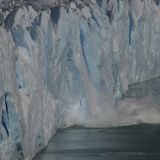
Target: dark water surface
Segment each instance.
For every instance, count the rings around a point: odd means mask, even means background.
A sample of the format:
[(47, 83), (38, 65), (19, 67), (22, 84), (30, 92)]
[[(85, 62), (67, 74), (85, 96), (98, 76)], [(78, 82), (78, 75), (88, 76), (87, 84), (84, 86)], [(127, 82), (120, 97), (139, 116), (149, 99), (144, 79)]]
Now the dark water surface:
[(51, 139), (49, 144), (44, 150), (40, 152), (34, 160), (160, 160), (160, 125), (152, 125), (143, 124), (139, 125), (124, 127), (111, 128), (99, 129), (74, 128), (63, 129), (59, 130), (55, 136)]

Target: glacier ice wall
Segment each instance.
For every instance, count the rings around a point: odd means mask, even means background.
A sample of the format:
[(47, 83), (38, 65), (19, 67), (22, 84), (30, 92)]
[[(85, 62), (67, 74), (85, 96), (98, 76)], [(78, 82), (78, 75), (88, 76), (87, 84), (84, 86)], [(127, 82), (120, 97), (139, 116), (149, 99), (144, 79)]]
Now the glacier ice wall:
[[(159, 104), (155, 103), (156, 96), (144, 97), (141, 99), (122, 99), (133, 87), (128, 87), (129, 85), (134, 84), (160, 76), (160, 17), (160, 9), (158, 0), (119, 0), (75, 1), (53, 1), (28, 1), (6, 1), (0, 0), (0, 6), (1, 10), (0, 15), (0, 113), (1, 120), (0, 133), (0, 159), (5, 160), (18, 160), (22, 159), (31, 160), (34, 155), (46, 145), (50, 137), (55, 133), (57, 128), (73, 125), (100, 126), (121, 125), (140, 122), (155, 123), (160, 123), (159, 108)], [(159, 87), (159, 80), (156, 84), (157, 88)]]

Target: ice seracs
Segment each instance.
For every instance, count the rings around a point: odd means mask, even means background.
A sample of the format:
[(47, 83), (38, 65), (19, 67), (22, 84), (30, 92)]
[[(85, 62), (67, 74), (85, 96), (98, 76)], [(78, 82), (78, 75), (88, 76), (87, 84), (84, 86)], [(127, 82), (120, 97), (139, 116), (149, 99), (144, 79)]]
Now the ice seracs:
[[(139, 122), (160, 122), (159, 109), (157, 105), (156, 99), (160, 99), (154, 94), (151, 98), (135, 100), (125, 100), (124, 96), (144, 96), (143, 83), (140, 83), (141, 89), (131, 87), (131, 84), (136, 84), (160, 76), (160, 18), (158, 10), (159, 4), (154, 1), (144, 0), (132, 0), (132, 2), (127, 0), (110, 0), (92, 1), (88, 0), (84, 1), (76, 0), (71, 1), (40, 0), (36, 1), (15, 1), (11, 7), (9, 1), (0, 1), (0, 6), (2, 9), (0, 17), (0, 117), (1, 121), (0, 130), (0, 160), (31, 160), (36, 153), (46, 146), (48, 141), (58, 128), (74, 125), (82, 125), (92, 127), (105, 127), (114, 125), (131, 124)], [(155, 83), (149, 83), (145, 86), (156, 89)]]

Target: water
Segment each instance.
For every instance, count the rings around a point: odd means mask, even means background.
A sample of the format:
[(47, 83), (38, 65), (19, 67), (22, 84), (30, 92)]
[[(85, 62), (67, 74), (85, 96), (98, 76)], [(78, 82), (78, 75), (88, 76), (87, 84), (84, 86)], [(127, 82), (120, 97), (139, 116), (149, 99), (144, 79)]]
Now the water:
[(160, 125), (154, 125), (140, 124), (142, 125), (137, 125), (125, 127), (109, 128), (99, 129), (95, 128), (95, 129), (78, 128), (72, 127), (73, 128), (63, 129), (59, 130), (55, 136), (51, 139), (48, 146), (44, 150), (40, 152), (34, 160), (160, 160)]

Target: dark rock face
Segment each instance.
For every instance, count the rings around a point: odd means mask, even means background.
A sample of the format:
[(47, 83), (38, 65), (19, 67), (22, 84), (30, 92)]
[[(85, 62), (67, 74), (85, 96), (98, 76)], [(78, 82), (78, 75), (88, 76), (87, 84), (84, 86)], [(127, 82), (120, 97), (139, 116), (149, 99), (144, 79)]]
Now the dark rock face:
[(126, 98), (142, 98), (148, 96), (160, 96), (160, 77), (156, 77), (158, 78), (153, 78), (148, 80), (142, 81), (144, 82), (139, 82), (134, 84), (130, 84), (128, 87), (128, 89), (124, 95), (123, 93), (123, 97)]

